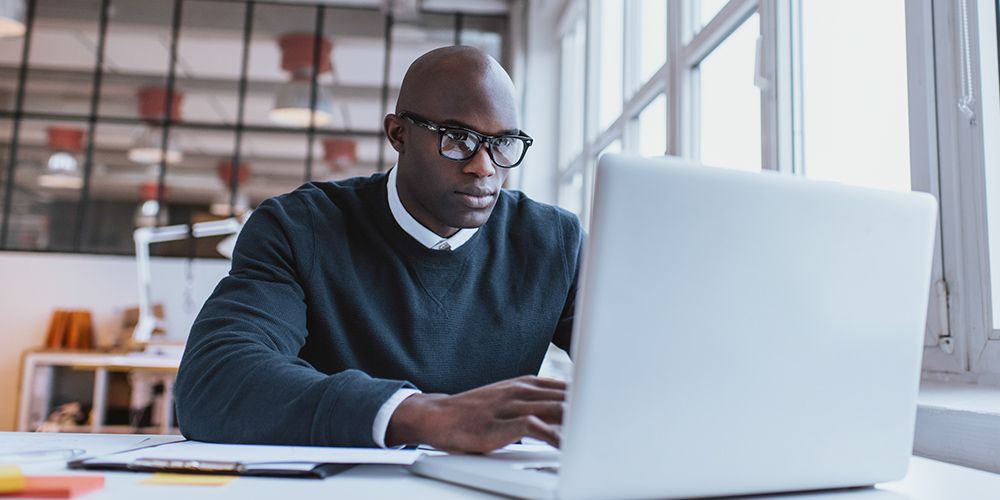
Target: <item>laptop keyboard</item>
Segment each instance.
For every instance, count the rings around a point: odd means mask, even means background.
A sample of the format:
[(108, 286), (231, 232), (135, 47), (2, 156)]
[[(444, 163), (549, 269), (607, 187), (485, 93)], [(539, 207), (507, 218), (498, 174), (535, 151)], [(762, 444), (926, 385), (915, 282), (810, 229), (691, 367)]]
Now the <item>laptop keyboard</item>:
[(558, 474), (559, 470), (559, 465), (547, 465), (545, 466), (536, 466), (526, 467), (525, 470), (530, 470), (547, 473), (554, 474)]

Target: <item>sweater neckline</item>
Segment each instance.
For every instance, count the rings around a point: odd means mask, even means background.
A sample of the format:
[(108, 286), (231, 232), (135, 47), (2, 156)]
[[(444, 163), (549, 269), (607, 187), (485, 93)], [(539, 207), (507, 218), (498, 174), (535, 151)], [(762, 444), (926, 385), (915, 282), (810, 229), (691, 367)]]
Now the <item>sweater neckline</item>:
[(402, 228), (392, 215), (388, 202), (387, 187), (387, 174), (382, 174), (379, 178), (366, 189), (369, 208), (378, 228), (391, 244), (403, 257), (419, 261), (431, 262), (437, 264), (462, 263), (482, 245), (484, 239), (483, 232), (489, 225), (489, 220), (466, 242), (457, 249), (447, 250), (440, 250), (428, 248), (415, 239)]

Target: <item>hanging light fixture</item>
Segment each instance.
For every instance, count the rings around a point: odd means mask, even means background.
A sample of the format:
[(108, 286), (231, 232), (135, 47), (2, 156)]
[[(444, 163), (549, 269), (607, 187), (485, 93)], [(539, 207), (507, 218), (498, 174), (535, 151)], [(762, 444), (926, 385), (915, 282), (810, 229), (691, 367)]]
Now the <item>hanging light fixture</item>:
[[(329, 124), (332, 119), (332, 98), (325, 88), (317, 84), (315, 109), (311, 109), (311, 85), (313, 73), (314, 50), (317, 44), (317, 40), (314, 34), (293, 33), (282, 36), (278, 41), (282, 54), (281, 68), (290, 74), (290, 80), (279, 87), (276, 92), (275, 103), (269, 115), (271, 120), (281, 125), (305, 127), (313, 123), (318, 126)], [(318, 75), (332, 70), (331, 53), (333, 44), (324, 36), (319, 42), (319, 58)]]
[(48, 147), (51, 152), (46, 164), (44, 172), (38, 176), (37, 181), (40, 186), (50, 188), (78, 189), (82, 187), (83, 181), (79, 166), (78, 155), (83, 149), (83, 143), (84, 131), (76, 128), (62, 127), (47, 127)]
[[(152, 181), (148, 181), (140, 184), (140, 198), (141, 202), (137, 208), (134, 217), (134, 223), (135, 227), (153, 227), (166, 225), (168, 221), (168, 213), (165, 203), (162, 207), (158, 198), (158, 184)], [(164, 200), (166, 199), (168, 191), (167, 186), (164, 186)]]
[(324, 155), (324, 160), (332, 173), (344, 173), (357, 165), (357, 142), (351, 139), (337, 138), (328, 138), (323, 141)]
[[(161, 147), (162, 129), (158, 126), (144, 126), (135, 135), (128, 153), (129, 160), (133, 162), (147, 165), (158, 164), (165, 160), (166, 164), (176, 164), (183, 160), (183, 153), (174, 137), (168, 137), (166, 147)], [(141, 88), (138, 94), (139, 106), (139, 115), (143, 120), (160, 121), (167, 119), (166, 102), (168, 94), (167, 89), (160, 87)], [(172, 120), (181, 120), (180, 112), (183, 93), (178, 91), (173, 91), (170, 116)]]
[[(249, 210), (249, 200), (245, 193), (240, 188), (250, 176), (250, 166), (246, 163), (240, 162), (238, 169), (234, 169), (232, 161), (228, 160), (220, 160), (217, 166), (217, 174), (223, 186), (211, 204), (209, 210), (211, 214), (222, 217), (229, 216), (238, 216)], [(230, 204), (230, 188), (235, 176), (237, 188), (236, 195)]]
[(26, 32), (25, 17), (25, 5), (24, 0), (0, 0), (0, 38), (23, 36)]

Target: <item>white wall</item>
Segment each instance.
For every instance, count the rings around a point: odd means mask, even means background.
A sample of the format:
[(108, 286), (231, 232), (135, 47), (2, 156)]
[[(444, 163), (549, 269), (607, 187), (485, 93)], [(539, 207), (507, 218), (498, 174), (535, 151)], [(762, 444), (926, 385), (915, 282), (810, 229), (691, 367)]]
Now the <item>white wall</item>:
[[(93, 314), (98, 344), (108, 344), (120, 329), (122, 309), (137, 306), (136, 262), (132, 257), (0, 252), (0, 336), (3, 340), (0, 349), (0, 431), (14, 430), (21, 359), (23, 351), (42, 347), (52, 310), (56, 308), (89, 309)], [(153, 300), (164, 304), (168, 336), (181, 339), (186, 337), (195, 316), (219, 280), (228, 273), (230, 262), (223, 260), (195, 260), (192, 265), (193, 277), (190, 289), (191, 304), (187, 304), (187, 260), (175, 258), (154, 258), (152, 264)]]

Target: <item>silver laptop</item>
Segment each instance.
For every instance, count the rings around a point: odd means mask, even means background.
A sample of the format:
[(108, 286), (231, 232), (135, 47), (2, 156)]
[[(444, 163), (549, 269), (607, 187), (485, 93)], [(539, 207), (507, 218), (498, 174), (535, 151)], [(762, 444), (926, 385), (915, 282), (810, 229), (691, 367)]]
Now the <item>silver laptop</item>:
[(748, 173), (694, 165), (677, 159), (650, 159), (608, 154), (599, 160), (591, 230), (587, 243), (572, 351), (575, 363), (560, 452), (503, 451), (484, 456), (452, 455), (420, 458), (411, 470), (417, 474), (513, 496), (533, 498), (616, 498), (721, 496), (865, 486), (904, 477), (911, 452), (936, 218), (936, 201), (928, 194), (878, 191), (769, 173)]

